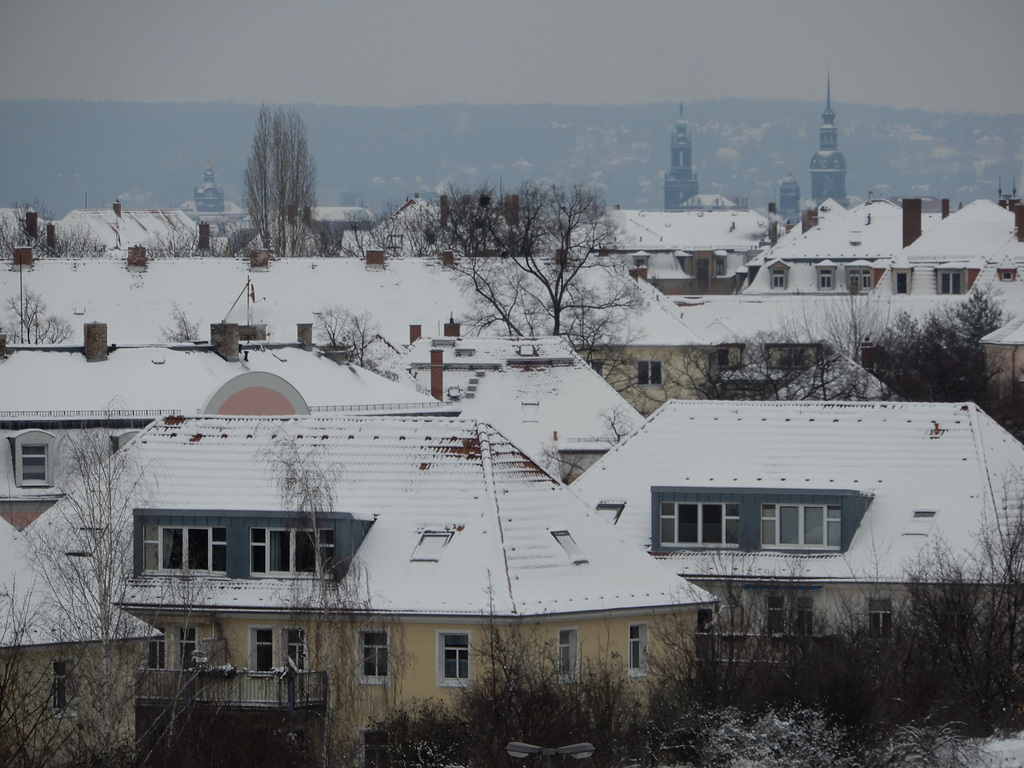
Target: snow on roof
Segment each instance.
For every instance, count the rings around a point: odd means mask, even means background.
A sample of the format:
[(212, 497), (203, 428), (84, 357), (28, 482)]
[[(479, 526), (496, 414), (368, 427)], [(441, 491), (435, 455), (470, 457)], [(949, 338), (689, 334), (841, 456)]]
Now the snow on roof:
[(315, 353), (295, 347), (251, 348), (236, 363), (227, 361), (209, 349), (187, 349), (165, 346), (142, 347), (118, 347), (110, 352), (106, 361), (88, 362), (81, 350), (21, 349), (0, 360), (0, 414), (12, 419), (12, 412), (72, 412), (153, 411), (186, 414), (200, 414), (216, 391), (233, 378), (247, 372), (263, 372), (279, 376), (296, 388), (310, 408), (321, 408), (405, 404), (414, 409), (436, 402), (430, 397), (351, 364), (336, 364)]
[(612, 210), (608, 213), (621, 231), (615, 247), (619, 250), (675, 251), (714, 250), (744, 251), (758, 247), (768, 228), (768, 219), (752, 211), (674, 211)]
[[(267, 324), (268, 341), (294, 342), (298, 323), (314, 322), (316, 313), (331, 306), (343, 306), (357, 314), (368, 311), (386, 338), (399, 343), (409, 340), (409, 325), (421, 324), (425, 333), (441, 333), (441, 326), (453, 312), (457, 318), (466, 306), (466, 300), (452, 276), (437, 263), (423, 259), (389, 259), (383, 269), (368, 269), (363, 260), (346, 258), (273, 260), (267, 272), (250, 272), (248, 260), (198, 257), (150, 260), (145, 272), (129, 272), (120, 259), (38, 259), (31, 270), (23, 273), (24, 287), (37, 293), (47, 305), (47, 311), (73, 322), (106, 322), (109, 342), (120, 345), (153, 343), (164, 338), (164, 328), (172, 326), (172, 305), (177, 304), (205, 335), (210, 323), (229, 322)], [(0, 304), (19, 293), (19, 273), (0, 269)], [(242, 294), (250, 277), (257, 299), (248, 303)]]
[(106, 249), (126, 249), (133, 246), (157, 247), (198, 237), (197, 224), (180, 209), (154, 210), (131, 210), (123, 209), (120, 216), (112, 209), (82, 209), (70, 211), (58, 224), (58, 230), (76, 231), (88, 236)]
[(369, 223), (373, 221), (375, 217), (371, 211), (363, 207), (351, 206), (321, 206), (313, 209), (312, 216), (314, 220), (319, 221), (352, 222), (362, 222)]
[(991, 257), (1013, 237), (1015, 222), (1013, 213), (988, 200), (976, 200), (940, 221), (933, 227), (923, 232), (917, 240), (905, 249), (905, 255), (911, 263), (924, 261), (928, 262), (969, 261), (978, 257)]
[[(1017, 485), (1024, 462), (1024, 447), (972, 403), (715, 402), (671, 401), (650, 417), (644, 425), (594, 464), (571, 487), (591, 508), (611, 497), (627, 503), (615, 527), (625, 540), (644, 550), (651, 544), (651, 489), (655, 486), (776, 491), (856, 492), (874, 497), (846, 553), (742, 553), (755, 574), (792, 573), (796, 562), (802, 576), (811, 579), (900, 580), (915, 557), (941, 538), (952, 547), (969, 546), (982, 526), (1003, 510), (1004, 484)], [(714, 559), (707, 550), (669, 558), (687, 576), (706, 575)], [(928, 535), (907, 535), (915, 510), (935, 510), (934, 523)]]
[(606, 448), (615, 441), (609, 420), (614, 417), (618, 434), (632, 430), (644, 420), (562, 337), (517, 339), (467, 338), (421, 339), (412, 345), (401, 361), (402, 367), (409, 368), (421, 389), (429, 390), (431, 373), (429, 365), (432, 350), (441, 350), (444, 362), (444, 400), (460, 406), (463, 417), (483, 419), (493, 424), (537, 461), (543, 463), (545, 447), (552, 446), (564, 450), (581, 447), (582, 442), (597, 443)]
[[(280, 465), (273, 459), (275, 449), (285, 443), (295, 444), (306, 466), (313, 462), (332, 469), (337, 510), (375, 521), (356, 554), (349, 574), (361, 574), (373, 610), (412, 614), (523, 615), (658, 607), (707, 601), (708, 594), (680, 582), (637, 549), (623, 544), (615, 532), (497, 431), (482, 422), (450, 419), (387, 419), (208, 417), (155, 422), (127, 448), (149, 472), (147, 508), (194, 514), (207, 510), (285, 511), (277, 486)], [(289, 593), (289, 582), (273, 579), (208, 579), (207, 605), (231, 608), (279, 607)], [(452, 534), (436, 561), (413, 557), (424, 532)], [(160, 578), (139, 578), (132, 603), (146, 604), (160, 588)], [(584, 558), (570, 556), (553, 534), (569, 533)]]

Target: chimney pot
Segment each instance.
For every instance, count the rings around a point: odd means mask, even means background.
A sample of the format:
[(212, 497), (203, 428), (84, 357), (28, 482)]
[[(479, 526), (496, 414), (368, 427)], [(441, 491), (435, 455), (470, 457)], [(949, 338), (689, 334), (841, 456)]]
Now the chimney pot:
[(122, 214), (122, 206), (119, 200), (115, 200), (113, 207), (113, 211), (117, 218), (121, 218)]
[(98, 322), (92, 322), (84, 324), (84, 353), (87, 362), (97, 362), (107, 360), (108, 351), (107, 342), (107, 324)]
[(459, 337), (461, 334), (461, 327), (460, 323), (454, 321), (453, 315), (448, 322), (444, 324), (443, 332), (445, 337)]
[(435, 399), (442, 402), (444, 401), (443, 373), (443, 350), (439, 349), (432, 349), (430, 353), (430, 394)]

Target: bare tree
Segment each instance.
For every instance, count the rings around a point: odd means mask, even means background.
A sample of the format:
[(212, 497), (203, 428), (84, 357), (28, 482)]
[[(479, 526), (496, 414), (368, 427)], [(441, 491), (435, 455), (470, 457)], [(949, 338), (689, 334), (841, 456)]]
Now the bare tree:
[(568, 335), (576, 346), (585, 347), (604, 333), (604, 313), (628, 312), (640, 306), (635, 286), (630, 284), (618, 262), (601, 254), (614, 240), (616, 229), (599, 194), (579, 184), (569, 189), (526, 182), (514, 193), (500, 194), (487, 184), (470, 193), (452, 188), (446, 194), (447, 219), (439, 232), (439, 242), (456, 254), (455, 268), (473, 299), (473, 317), (468, 322), (479, 329), (495, 327), (510, 335)]
[(20, 343), (37, 344), (58, 344), (70, 338), (72, 331), (70, 323), (64, 318), (47, 312), (47, 306), (40, 295), (26, 288), (20, 296), (11, 296), (3, 303), (7, 311), (5, 326), (17, 333), (17, 338)]
[(263, 245), (281, 257), (302, 255), (311, 243), (311, 231), (305, 221), (304, 209), (316, 207), (317, 172), (315, 160), (309, 150), (306, 129), (302, 119), (295, 109), (272, 108), (263, 104), (258, 114), (251, 152), (243, 176), (244, 201), (254, 226), (262, 237)]
[(192, 323), (184, 309), (175, 302), (172, 302), (172, 310), (171, 315), (172, 325), (161, 329), (164, 340), (170, 342), (186, 342), (198, 340), (200, 323)]
[(349, 362), (377, 373), (382, 373), (382, 361), (378, 353), (383, 343), (380, 336), (380, 325), (368, 310), (358, 313), (339, 305), (334, 305), (322, 309), (317, 315), (316, 325), (318, 334), (328, 348), (334, 350), (347, 350)]
[(28, 529), (28, 541), (35, 567), (46, 596), (46, 607), (59, 641), (77, 653), (74, 668), (75, 693), (82, 705), (77, 709), (73, 751), (83, 759), (98, 759), (109, 765), (125, 759), (133, 749), (131, 730), (134, 708), (134, 676), (141, 655), (136, 639), (146, 631), (118, 607), (126, 596), (132, 569), (132, 511), (146, 496), (142, 470), (126, 451), (111, 452), (111, 433), (98, 428), (67, 436), (59, 448), (64, 498)]

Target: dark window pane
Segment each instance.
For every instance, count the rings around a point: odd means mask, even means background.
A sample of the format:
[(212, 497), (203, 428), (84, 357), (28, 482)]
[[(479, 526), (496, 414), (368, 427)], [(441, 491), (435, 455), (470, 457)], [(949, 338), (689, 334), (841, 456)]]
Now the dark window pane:
[(209, 529), (201, 528), (188, 529), (188, 568), (198, 570), (209, 570)]
[(702, 541), (705, 543), (722, 543), (722, 531), (723, 509), (721, 504), (703, 504), (703, 512)]
[(698, 542), (698, 504), (678, 504), (679, 533), (679, 542), (694, 543)]

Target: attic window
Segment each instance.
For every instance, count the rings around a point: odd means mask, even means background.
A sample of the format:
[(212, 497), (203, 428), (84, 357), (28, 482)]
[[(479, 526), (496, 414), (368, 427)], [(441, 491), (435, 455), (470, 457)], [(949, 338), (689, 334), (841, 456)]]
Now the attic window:
[(622, 501), (600, 501), (596, 507), (596, 511), (601, 518), (613, 525), (617, 523), (624, 509), (626, 502)]
[(9, 438), (11, 443), (14, 457), (15, 482), (18, 487), (49, 487), (54, 485), (53, 471), (54, 461), (55, 436), (45, 431), (29, 429), (19, 433)]
[(934, 509), (917, 509), (913, 511), (912, 516), (903, 533), (904, 535), (919, 536), (924, 536), (928, 535), (933, 525), (938, 510)]
[(1011, 282), (1015, 281), (1015, 270), (1000, 270), (999, 275), (1000, 281), (1007, 282)]
[(410, 559), (411, 562), (437, 562), (443, 550), (452, 538), (452, 532), (434, 531), (427, 531), (422, 534), (419, 542)]
[(589, 562), (583, 552), (574, 540), (568, 531), (563, 530), (561, 531), (551, 531), (552, 535), (565, 551), (574, 565), (584, 564)]
[(471, 348), (460, 347), (455, 349), (455, 357), (469, 357), (475, 355), (476, 349)]
[(539, 411), (539, 401), (524, 401), (520, 404), (522, 405), (523, 417), (524, 422), (532, 423), (538, 421)]
[(537, 356), (536, 347), (533, 345), (521, 345), (518, 350), (519, 356)]

